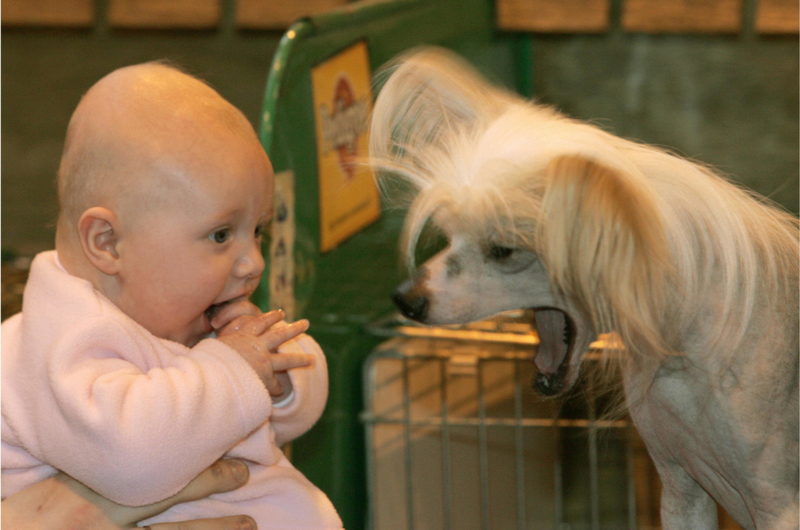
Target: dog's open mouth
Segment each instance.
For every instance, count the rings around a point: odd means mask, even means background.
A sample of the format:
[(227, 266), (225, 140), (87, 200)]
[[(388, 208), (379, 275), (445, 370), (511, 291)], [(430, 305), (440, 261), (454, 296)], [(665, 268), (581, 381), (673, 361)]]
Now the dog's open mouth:
[(539, 371), (534, 380), (534, 387), (541, 393), (549, 396), (556, 395), (564, 389), (570, 358), (575, 341), (575, 330), (574, 325), (568, 315), (561, 310), (550, 308), (536, 308), (533, 313), (539, 338), (538, 350), (534, 361)]

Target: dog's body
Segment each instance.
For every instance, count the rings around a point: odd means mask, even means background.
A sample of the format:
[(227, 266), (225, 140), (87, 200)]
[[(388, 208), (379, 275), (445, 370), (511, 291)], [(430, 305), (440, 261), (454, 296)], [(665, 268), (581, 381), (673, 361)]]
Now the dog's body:
[(508, 309), (534, 308), (540, 343), (535, 360), (539, 370), (534, 386), (547, 395), (561, 394), (576, 381), (582, 357), (598, 333), (614, 331), (624, 345), (622, 371), (628, 409), (655, 462), (663, 483), (662, 520), (663, 528), (699, 530), (717, 528), (715, 498), (744, 529), (798, 528), (798, 234), (796, 218), (753, 198), (705, 168), (656, 149), (626, 141), (491, 86), (456, 58), (437, 50), (420, 50), (400, 61), (380, 93), (373, 113), (371, 155), (375, 168), (409, 182), (413, 195), (402, 245), (412, 257), (423, 227), (431, 221), (449, 237), (449, 246), (427, 262), (397, 292), (395, 300), (407, 316), (432, 325), (474, 321)]

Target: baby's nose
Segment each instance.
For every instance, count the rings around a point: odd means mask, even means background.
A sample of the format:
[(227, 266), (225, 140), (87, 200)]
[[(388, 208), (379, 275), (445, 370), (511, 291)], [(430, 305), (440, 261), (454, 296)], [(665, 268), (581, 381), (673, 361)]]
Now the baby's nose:
[(238, 260), (234, 267), (234, 275), (239, 278), (256, 277), (261, 275), (265, 267), (264, 259), (261, 253), (260, 247), (256, 247), (252, 249)]

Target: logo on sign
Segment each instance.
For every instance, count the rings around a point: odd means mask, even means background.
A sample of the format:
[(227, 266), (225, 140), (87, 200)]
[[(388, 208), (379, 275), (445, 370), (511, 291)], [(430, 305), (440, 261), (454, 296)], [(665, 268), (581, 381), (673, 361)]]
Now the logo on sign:
[(369, 105), (366, 97), (356, 99), (354, 95), (355, 91), (347, 76), (341, 75), (336, 82), (330, 110), (326, 104), (320, 104), (321, 123), (323, 142), (323, 153), (327, 154), (333, 150), (338, 151), (338, 159), (340, 168), (349, 180), (355, 176), (358, 153), (357, 143), (359, 136), (366, 132), (368, 124)]

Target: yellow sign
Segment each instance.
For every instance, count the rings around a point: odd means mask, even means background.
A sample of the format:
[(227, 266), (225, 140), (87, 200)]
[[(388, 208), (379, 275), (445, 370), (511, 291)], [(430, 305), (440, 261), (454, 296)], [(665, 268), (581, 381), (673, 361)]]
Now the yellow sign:
[(378, 218), (380, 214), (380, 203), (379, 194), (371, 171), (364, 161), (368, 154), (368, 122), (372, 106), (371, 78), (366, 44), (363, 40), (313, 68), (311, 72), (315, 115), (320, 194), (320, 245), (322, 253), (332, 249), (341, 242)]

